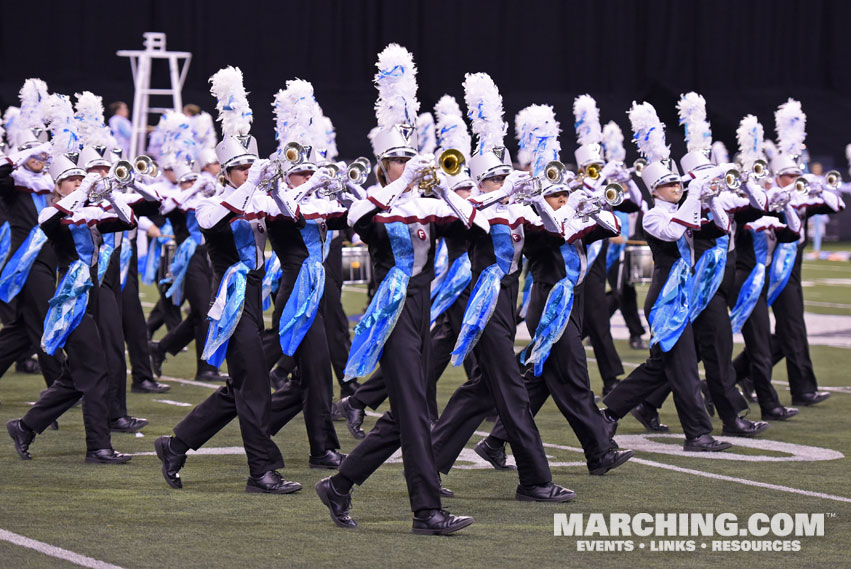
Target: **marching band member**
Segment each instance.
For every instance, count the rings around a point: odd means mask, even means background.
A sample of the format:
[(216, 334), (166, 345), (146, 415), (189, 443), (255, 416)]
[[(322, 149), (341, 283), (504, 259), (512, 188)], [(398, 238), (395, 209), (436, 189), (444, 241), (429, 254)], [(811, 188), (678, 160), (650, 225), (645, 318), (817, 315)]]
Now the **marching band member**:
[(301, 484), (284, 480), (276, 470), (284, 466), (283, 458), (270, 433), (271, 398), (270, 382), (262, 344), (261, 286), (266, 233), (262, 200), (254, 196), (268, 163), (258, 160), (256, 140), (249, 133), (252, 117), (240, 69), (227, 66), (211, 77), (211, 92), (216, 98), (224, 139), (215, 147), (228, 184), (223, 194), (203, 200), (196, 206), (196, 218), (204, 236), (212, 265), (217, 292), (208, 316), (210, 321), (203, 357), (214, 366), (219, 366), (226, 357), (230, 374), (225, 384), (190, 412), (174, 429), (174, 436), (161, 436), (155, 440), (156, 453), (162, 464), (162, 474), (169, 486), (176, 489), (183, 488), (179, 472), (185, 463), (187, 450), (199, 448), (234, 418), (238, 418), (250, 473), (245, 492), (287, 494), (301, 490)]
[(664, 126), (650, 103), (634, 104), (629, 114), (637, 146), (650, 163), (642, 169), (642, 180), (653, 195), (657, 204), (645, 214), (643, 224), (655, 263), (653, 278), (645, 302), (645, 313), (651, 328), (651, 349), (649, 358), (604, 398), (606, 416), (611, 420), (617, 421), (657, 389), (668, 383), (675, 394), (674, 400), (685, 435), (684, 451), (719, 451), (731, 447), (730, 443), (718, 441), (711, 436), (712, 424), (703, 406), (693, 333), (689, 319), (688, 297), (694, 256), (691, 232), (700, 228), (702, 178), (696, 178), (690, 183), (687, 198), (681, 202), (682, 190), (680, 179), (670, 158), (670, 149), (665, 145)]
[[(474, 349), (480, 372), (458, 388), (452, 396), (433, 430), (434, 457), (440, 472), (447, 474), (470, 437), (495, 405), (517, 460), (519, 481), (514, 498), (521, 501), (566, 502), (576, 497), (573, 491), (554, 484), (539, 432), (532, 416), (528, 392), (522, 380), (513, 351), (513, 340), (516, 333), (516, 310), (520, 261), (527, 226), (540, 228), (536, 213), (527, 205), (498, 203), (479, 212), (490, 225), (490, 232), (476, 232), (471, 235), (470, 256), (475, 285), (466, 308), (457, 342), (452, 354), (452, 365), (460, 366), (469, 352)], [(464, 84), (466, 103), (473, 131), (478, 137), (476, 152), (470, 162), (471, 173), (483, 194), (498, 192), (481, 198), (482, 203), (493, 202), (496, 196), (506, 197), (531, 180), (526, 172), (512, 171), (510, 158), (502, 143), (507, 126), (503, 121), (502, 97), (492, 79), (485, 73), (467, 74)]]
[[(40, 346), (49, 301), (56, 288), (56, 259), (53, 249), (38, 222), (39, 213), (48, 205), (48, 198), (56, 185), (46, 169), (47, 158), (51, 151), (44, 125), (41, 109), (48, 96), (46, 84), (39, 79), (27, 79), (20, 91), (21, 107), (9, 127), (10, 150), (0, 166), (0, 187), (11, 230), (8, 259), (0, 276), (0, 301), (10, 306), (12, 320), (5, 323), (0, 333), (0, 374), (5, 373), (8, 368), (33, 346)], [(49, 387), (63, 372), (63, 354), (51, 358), (40, 347), (37, 351), (39, 363), (45, 382)]]
[[(439, 480), (431, 443), (430, 423), (427, 409), (426, 376), (430, 347), (429, 329), (430, 285), (434, 275), (434, 245), (437, 235), (465, 231), (479, 221), (472, 206), (447, 189), (443, 181), (434, 178), (434, 156), (417, 156), (414, 125), (419, 105), (416, 96), (416, 70), (411, 54), (398, 44), (390, 44), (379, 54), (375, 82), (379, 95), (376, 108), (379, 130), (374, 139), (380, 187), (370, 192), (367, 199), (356, 201), (349, 210), (348, 221), (369, 248), (379, 286), (366, 312), (356, 328), (346, 372), (348, 377), (361, 377), (372, 372), (380, 359), (391, 407), (377, 422), (374, 428), (340, 465), (339, 473), (316, 484), (316, 490), (338, 527), (351, 528), (357, 525), (350, 515), (352, 486), (362, 483), (401, 446), (411, 508), (414, 513), (412, 532), (419, 534), (437, 535), (455, 532), (473, 523), (473, 518), (452, 515), (441, 508)], [(412, 190), (429, 179), (436, 183), (433, 188), (444, 200), (419, 198)]]
[[(525, 235), (524, 252), (529, 262), (529, 271), (533, 278), (530, 303), (525, 322), (535, 334), (530, 345), (523, 352), (524, 362), (533, 367), (523, 376), (534, 416), (551, 395), (576, 434), (584, 450), (589, 471), (592, 475), (600, 475), (623, 464), (633, 455), (632, 451), (611, 449), (613, 432), (608, 431), (617, 423), (607, 422), (599, 411), (590, 384), (584, 347), (581, 340), (584, 278), (588, 269), (586, 253), (586, 244), (612, 234), (589, 216), (583, 217), (582, 211), (592, 197), (582, 189), (576, 189), (570, 196), (567, 184), (573, 176), (565, 171), (566, 179), (557, 183), (543, 182), (542, 198), (569, 225), (563, 234), (531, 230)], [(546, 181), (545, 171), (550, 160), (557, 160), (560, 147), (558, 140), (559, 129), (552, 108), (547, 106), (535, 105), (527, 108), (524, 117), (524, 126), (530, 133), (521, 140), (531, 141), (532, 174)], [(504, 447), (507, 437), (503, 422), (499, 418), (491, 434), (476, 445), (476, 452), (498, 469), (506, 469)], [(599, 212), (603, 216), (613, 216), (608, 212)]]
[[(79, 148), (77, 125), (68, 99), (55, 94), (58, 110), (52, 123), (54, 156), (51, 171), (56, 181), (56, 202), (42, 210), (39, 216), (40, 226), (55, 250), (61, 279), (47, 311), (41, 349), (50, 355), (64, 347), (70, 373), (60, 375), (23, 418), (7, 422), (7, 428), (21, 459), (31, 459), (29, 448), (36, 434), (41, 433), (60, 416), (83, 398), (83, 418), (86, 434), (86, 463), (120, 464), (128, 462), (132, 457), (113, 450), (110, 440), (109, 379), (103, 339), (97, 323), (97, 312), (103, 309), (99, 302), (100, 297), (95, 289), (101, 262), (109, 262), (98, 253), (106, 234), (131, 228), (135, 222), (134, 214), (98, 173), (86, 173), (75, 162)], [(109, 210), (99, 205), (104, 198), (109, 202)]]

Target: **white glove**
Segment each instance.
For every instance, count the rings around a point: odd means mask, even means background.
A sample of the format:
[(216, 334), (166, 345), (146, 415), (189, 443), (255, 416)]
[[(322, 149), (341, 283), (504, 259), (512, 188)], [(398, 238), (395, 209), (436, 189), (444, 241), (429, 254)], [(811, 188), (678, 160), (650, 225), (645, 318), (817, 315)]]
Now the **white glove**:
[(95, 186), (97, 182), (103, 179), (101, 175), (95, 172), (87, 173), (77, 190), (83, 191), (86, 195), (90, 195)]
[(245, 182), (257, 186), (265, 177), (267, 168), (270, 164), (270, 161), (265, 159), (258, 159), (251, 165)]
[(405, 169), (400, 177), (405, 183), (406, 187), (421, 176), (422, 172), (427, 169), (435, 166), (434, 156), (431, 154), (427, 154), (423, 155), (418, 155), (409, 160), (405, 165)]
[(618, 171), (619, 167), (619, 163), (612, 161), (606, 163), (600, 172), (600, 180), (604, 182), (615, 175)]
[(32, 147), (22, 150), (17, 151), (7, 156), (7, 159), (12, 163), (14, 168), (17, 168), (31, 158), (36, 157), (41, 157), (44, 155), (50, 156), (51, 148), (51, 144), (48, 142), (44, 142)]
[(531, 176), (528, 172), (517, 170), (513, 170), (506, 178), (503, 184), (502, 190), (503, 189), (513, 194), (519, 190), (522, 187), (531, 181)]

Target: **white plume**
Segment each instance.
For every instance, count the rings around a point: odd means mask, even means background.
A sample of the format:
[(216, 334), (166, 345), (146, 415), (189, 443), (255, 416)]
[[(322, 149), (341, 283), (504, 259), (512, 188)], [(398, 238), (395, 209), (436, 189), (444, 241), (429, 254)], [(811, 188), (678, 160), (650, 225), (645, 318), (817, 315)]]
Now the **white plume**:
[(533, 175), (539, 175), (543, 173), (545, 165), (550, 161), (558, 159), (561, 148), (558, 137), (560, 132), (559, 124), (556, 120), (552, 106), (546, 105), (531, 105), (525, 109), (521, 138), (525, 142), (521, 143), (530, 154), (531, 158), (530, 164)]
[(434, 153), (437, 143), (435, 133), (435, 124), (433, 115), (428, 112), (420, 114), (417, 118), (416, 124), (418, 152), (421, 154), (427, 154)]
[(714, 141), (711, 147), (711, 158), (713, 163), (717, 165), (728, 163), (730, 162), (729, 154), (725, 144), (721, 141)]
[(737, 140), (739, 148), (741, 163), (747, 165), (752, 163), (758, 159), (762, 159), (763, 153), (764, 129), (756, 116), (752, 115), (747, 115), (741, 120), (736, 132)]
[(665, 127), (658, 117), (654, 107), (650, 103), (644, 102), (640, 104), (633, 102), (633, 106), (628, 112), (633, 132), (633, 139), (642, 155), (650, 162), (665, 160), (670, 157), (670, 148), (666, 145), (665, 136)]
[(712, 144), (712, 138), (711, 129), (707, 119), (705, 98), (693, 91), (681, 96), (677, 104), (680, 124), (684, 126), (687, 148), (689, 152), (708, 149)]
[(52, 93), (46, 101), (44, 108), (45, 113), (44, 117), (48, 122), (51, 135), (52, 153), (56, 155), (68, 152), (78, 152), (80, 148), (80, 137), (78, 132), (79, 122), (75, 119), (73, 106), (70, 99), (64, 95)]
[(381, 132), (381, 127), (377, 126), (371, 129), (367, 136), (369, 140), (373, 151), (373, 155), (377, 155), (375, 147), (375, 137)]
[(20, 103), (21, 101), (20, 114), (18, 118), (18, 128), (44, 128), (44, 123), (42, 113), (42, 106), (46, 101), (48, 97), (48, 91), (46, 83), (42, 79), (30, 78), (25, 81), (19, 93)]
[(203, 111), (189, 119), (191, 123), (194, 136), (199, 148), (215, 148), (217, 142), (217, 138), (213, 119), (209, 113)]
[(803, 151), (803, 144), (806, 137), (806, 116), (802, 110), (800, 102), (790, 98), (787, 102), (779, 106), (775, 113), (775, 120), (778, 150), (783, 154), (795, 156), (800, 156)]
[(378, 91), (378, 98), (375, 104), (375, 110), (378, 125), (383, 128), (398, 124), (415, 125), (420, 106), (417, 97), (416, 67), (411, 53), (398, 44), (391, 43), (378, 56), (376, 65), (378, 70), (374, 78), (374, 83)]
[(455, 98), (449, 95), (443, 95), (434, 106), (434, 115), (438, 123), (443, 115), (452, 115), (460, 117), (463, 117), (462, 111)]
[(507, 124), (503, 119), (503, 109), (502, 98), (497, 87), (489, 75), (485, 73), (466, 74), (464, 84), (466, 105), (468, 110), (467, 115), (472, 125), (472, 131), (477, 137), (476, 154), (481, 154), (494, 148), (504, 147), (504, 139), (507, 129)]
[(215, 73), (209, 80), (211, 84), (211, 93), (217, 100), (216, 107), (219, 113), (218, 119), (221, 123), (223, 136), (249, 135), (253, 116), (243, 84), (243, 76), (241, 70), (237, 67), (228, 66)]
[(336, 130), (330, 118), (323, 115), (319, 122), (324, 139), (325, 158), (331, 161), (335, 161), (339, 154), (336, 142)]
[(774, 142), (769, 139), (765, 139), (763, 142), (763, 150), (767, 159), (771, 162), (779, 153), (777, 147)]
[(851, 144), (847, 144), (846, 147), (845, 152), (847, 161), (851, 164)]
[(623, 144), (624, 138), (622, 131), (619, 125), (613, 121), (609, 121), (603, 128), (601, 141), (605, 154), (606, 161), (625, 162), (626, 152)]
[(529, 106), (520, 110), (515, 116), (514, 125), (515, 133), (515, 137), (518, 143), (517, 161), (520, 165), (525, 167), (531, 163), (532, 157), (528, 147), (527, 141), (524, 137), (528, 136), (529, 130), (526, 126), (526, 118), (528, 114)]
[(95, 146), (101, 146), (111, 148), (118, 146), (109, 128), (104, 123), (104, 109), (101, 97), (95, 95), (89, 91), (75, 94), (76, 100), (76, 118), (79, 122), (79, 133), (82, 145)]
[(469, 162), (471, 146), (471, 137), (462, 116), (460, 108), (454, 98), (448, 95), (444, 95), (435, 106), (435, 114), (437, 118), (436, 130), (437, 144), (441, 151), (454, 148), (461, 151)]
[(574, 101), (573, 108), (575, 120), (574, 126), (576, 131), (578, 144), (582, 145), (596, 143), (600, 143), (602, 135), (598, 108), (595, 99), (586, 94), (578, 96)]
[(6, 132), (6, 140), (9, 146), (14, 146), (14, 142), (16, 138), (19, 126), (18, 118), (20, 114), (20, 107), (10, 106), (3, 112), (3, 126)]
[(280, 91), (276, 94), (273, 104), (276, 121), (276, 136), (280, 152), (288, 142), (297, 142), (304, 146), (324, 146), (324, 140), (313, 140), (319, 117), (318, 106), (314, 97), (314, 89), (310, 82), (299, 79), (287, 81), (286, 89)]
[(173, 111), (168, 111), (161, 117), (158, 127), (162, 138), (161, 155), (166, 161), (194, 161), (197, 153), (200, 149), (193, 136), (192, 129), (189, 118), (181, 112)]

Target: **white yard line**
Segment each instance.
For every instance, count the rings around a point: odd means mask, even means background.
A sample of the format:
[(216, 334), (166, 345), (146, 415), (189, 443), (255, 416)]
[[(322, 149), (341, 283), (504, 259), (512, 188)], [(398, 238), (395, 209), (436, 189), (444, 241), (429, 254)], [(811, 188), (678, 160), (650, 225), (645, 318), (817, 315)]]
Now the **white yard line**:
[(67, 561), (80, 566), (95, 569), (123, 569), (119, 566), (115, 565), (89, 557), (39, 541), (31, 539), (15, 533), (0, 529), (0, 539), (19, 546), (28, 548), (49, 556)]

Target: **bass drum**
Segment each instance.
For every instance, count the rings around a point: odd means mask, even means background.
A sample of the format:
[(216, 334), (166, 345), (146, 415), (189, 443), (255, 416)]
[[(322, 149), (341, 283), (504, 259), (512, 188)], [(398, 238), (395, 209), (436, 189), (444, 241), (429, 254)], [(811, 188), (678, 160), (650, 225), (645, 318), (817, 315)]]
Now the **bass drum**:
[(342, 255), (343, 281), (346, 284), (365, 284), (369, 282), (371, 278), (371, 260), (366, 246), (352, 246), (342, 248)]
[(625, 250), (625, 263), (627, 271), (627, 281), (629, 284), (650, 283), (653, 272), (653, 263), (651, 250), (649, 246), (645, 245), (628, 245)]

